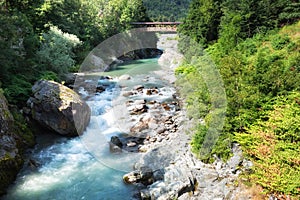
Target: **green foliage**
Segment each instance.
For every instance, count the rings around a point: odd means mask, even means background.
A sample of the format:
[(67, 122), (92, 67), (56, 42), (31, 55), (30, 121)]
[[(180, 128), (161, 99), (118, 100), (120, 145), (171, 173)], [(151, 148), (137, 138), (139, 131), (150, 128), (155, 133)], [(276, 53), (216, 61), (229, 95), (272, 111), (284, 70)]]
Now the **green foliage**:
[(50, 80), (58, 82), (60, 80), (57, 74), (52, 71), (45, 71), (40, 77), (39, 79), (46, 80)]
[[(188, 110), (198, 121), (194, 124), (192, 145), (193, 151), (202, 161), (212, 162), (214, 154), (226, 160), (231, 154), (230, 148), (233, 141), (240, 143), (244, 151), (255, 164), (253, 172), (249, 177), (251, 182), (260, 184), (268, 192), (289, 194), (293, 196), (299, 195), (299, 147), (300, 142), (298, 125), (300, 117), (299, 97), (300, 86), (299, 61), (300, 37), (299, 39), (300, 21), (294, 25), (285, 27), (280, 30), (271, 31), (267, 33), (257, 34), (250, 38), (243, 40), (239, 34), (242, 29), (235, 29), (238, 36), (230, 42), (231, 31), (226, 41), (224, 35), (214, 44), (200, 53), (197, 51), (193, 59), (193, 49), (189, 51), (189, 45), (181, 44), (187, 55), (186, 63), (176, 70), (178, 76), (189, 77), (179, 85), (186, 88), (187, 82), (203, 82), (204, 75), (208, 68), (205, 52), (207, 51), (216, 64), (222, 76), (227, 98), (227, 109), (225, 126), (216, 144), (209, 155), (202, 156), (203, 142), (207, 136), (208, 129), (212, 124), (212, 100), (211, 90), (207, 90), (200, 84), (195, 84), (193, 89), (188, 90), (186, 95), (187, 109), (191, 105), (195, 105), (194, 109)], [(232, 24), (232, 28), (243, 23), (242, 16), (232, 16), (236, 18), (238, 24)], [(205, 113), (198, 104), (203, 102), (206, 107)], [(202, 101), (209, 95), (208, 101)], [(205, 121), (199, 124), (199, 118)], [(195, 92), (202, 90), (202, 94)]]
[(207, 87), (201, 75), (196, 67), (192, 65), (182, 65), (176, 69), (177, 80), (176, 84), (180, 87), (180, 92), (182, 96), (186, 99), (186, 106), (188, 113), (188, 117), (192, 119), (192, 118), (197, 119), (204, 118), (207, 114), (209, 110), (210, 98), (209, 96)]
[(17, 110), (17, 107), (14, 107), (11, 111), (12, 114), (14, 118), (14, 130), (16, 134), (17, 138), (16, 138), (18, 143), (19, 149), (20, 149), (24, 150), (25, 148), (23, 147), (33, 147), (35, 143), (35, 138), (26, 120), (22, 114)]
[(42, 1), (28, 0), (24, 1), (18, 0), (5, 0), (0, 3), (0, 72), (0, 80), (10, 103), (17, 104), (21, 106), (26, 102), (26, 99), (30, 93), (30, 88), (33, 83), (41, 77), (43, 78), (57, 80), (69, 71), (75, 72), (90, 50), (101, 42), (106, 38), (132, 27), (128, 24), (133, 21), (148, 21), (142, 0), (135, 0), (131, 1), (127, 0), (55, 0), (57, 1), (47, 0)]
[(176, 69), (175, 73), (177, 77), (176, 85), (178, 86), (181, 96), (184, 97), (187, 111), (187, 115), (190, 121), (192, 128), (190, 131), (193, 135), (193, 139), (191, 144), (193, 152), (197, 155), (199, 159), (204, 159), (203, 155), (200, 154), (204, 140), (208, 130), (208, 124), (198, 124), (202, 120), (204, 123), (204, 118), (209, 116), (208, 114), (211, 101), (210, 100), (208, 89), (204, 81), (202, 76), (199, 71), (195, 65), (187, 64), (183, 64)]
[(152, 21), (178, 21), (182, 20), (185, 16), (186, 14), (191, 0), (166, 0), (162, 1), (158, 0), (143, 0), (143, 2), (147, 10), (147, 14)]
[[(279, 94), (294, 90), (299, 88), (299, 75), (296, 69), (299, 54), (296, 50), (291, 52), (287, 44), (283, 45), (277, 38), (290, 38), (285, 35), (275, 33), (270, 36), (265, 37), (265, 41), (262, 41), (261, 37), (257, 36), (252, 39), (248, 39), (240, 43), (237, 47), (233, 49), (226, 56), (218, 51), (224, 51), (211, 47), (209, 49), (217, 64), (220, 68), (221, 73), (225, 84), (228, 103), (229, 106), (227, 114), (228, 120), (228, 132), (235, 131), (242, 131), (256, 120), (262, 114), (261, 109), (267, 100)], [(280, 49), (274, 49), (271, 44), (277, 44), (281, 44)], [(299, 47), (299, 43), (296, 44), (294, 39), (294, 48)], [(216, 44), (213, 46), (217, 46), (221, 44)]]
[(291, 42), (290, 41), (289, 37), (285, 35), (286, 36), (279, 35), (275, 35), (275, 36), (272, 40), (271, 44), (273, 48), (273, 49), (278, 50), (282, 49), (287, 45)]
[(285, 7), (284, 8), (282, 13), (280, 13), (279, 18), (282, 23), (292, 23), (297, 21), (300, 17), (300, 3), (295, 1), (293, 2), (292, 2)]
[(131, 28), (130, 22), (145, 21), (149, 21), (149, 20), (146, 13), (146, 9), (143, 4), (143, 0), (110, 0), (103, 8), (101, 18), (101, 23), (100, 25), (101, 33), (107, 38), (111, 36)]
[(37, 54), (41, 65), (43, 70), (51, 71), (57, 74), (61, 77), (62, 76), (69, 71), (69, 69), (75, 65), (75, 62), (73, 58), (74, 54), (71, 50), (81, 43), (78, 38), (74, 35), (66, 33), (64, 33), (55, 26), (51, 26), (49, 32), (43, 34), (42, 38), (43, 42), (41, 47)]
[(192, 73), (196, 71), (196, 68), (193, 66), (186, 64), (185, 66), (184, 64), (180, 66), (175, 69), (175, 75), (179, 76), (182, 75), (187, 75)]
[(1, 62), (0, 73), (0, 81), (6, 86), (6, 82), (10, 80), (10, 75), (19, 73), (22, 74), (26, 73), (31, 70), (33, 66), (30, 65), (32, 61), (32, 54), (37, 48), (38, 41), (36, 36), (34, 35), (31, 24), (28, 21), (25, 15), (18, 13), (11, 13), (0, 12), (0, 22), (1, 20), (0, 29), (0, 58)]
[(192, 0), (190, 6), (189, 11), (187, 16), (184, 20), (182, 25), (178, 28), (180, 33), (190, 37), (196, 41), (202, 43), (200, 44), (205, 45), (209, 42), (216, 40), (218, 35), (218, 28), (220, 23), (221, 15), (222, 17), (222, 12), (220, 8), (223, 0)]
[(183, 54), (185, 59), (187, 63), (191, 62), (192, 59), (203, 55), (204, 54), (203, 50), (203, 46), (196, 41), (195, 39), (191, 38), (188, 36), (184, 35), (180, 35), (178, 47), (179, 51)]
[(57, 27), (64, 32), (66, 32), (77, 36), (80, 40), (85, 42), (84, 45), (89, 46), (94, 46), (101, 42), (103, 39), (99, 29), (99, 10), (103, 9), (101, 5), (105, 4), (105, 0), (58, 0), (54, 1), (46, 0), (36, 6), (33, 20), (40, 19), (36, 21), (32, 21), (36, 28), (40, 32), (46, 32), (49, 28), (45, 24), (52, 24)]
[[(196, 127), (192, 132), (195, 134), (193, 139), (198, 141), (192, 143), (193, 151), (197, 154), (199, 158), (206, 161), (210, 161), (211, 153), (220, 135), (224, 122), (225, 116), (226, 102), (225, 92), (221, 78), (216, 66), (206, 52), (202, 50), (202, 46), (192, 41), (187, 40), (187, 44), (182, 45), (183, 49), (185, 49), (185, 64), (176, 69), (176, 73), (181, 95), (185, 98), (186, 107), (187, 111), (187, 115), (193, 123), (190, 125)], [(200, 126), (196, 125), (201, 121), (205, 123)], [(194, 56), (191, 55), (195, 52)]]
[(260, 184), (269, 192), (281, 193), (295, 195), (299, 195), (300, 175), (300, 170), (299, 166), (300, 162), (299, 156), (300, 150), (300, 130), (298, 126), (300, 119), (300, 108), (299, 104), (300, 94), (299, 92), (293, 92), (287, 95), (276, 97), (269, 102), (267, 102), (273, 106), (271, 110), (266, 111), (265, 116), (249, 127), (245, 133), (236, 133), (235, 138), (236, 141), (242, 144), (244, 150), (254, 163), (253, 173), (248, 176), (252, 181)]
[(192, 0), (190, 6), (188, 14), (180, 28), (179, 27), (179, 32), (192, 38), (203, 45), (206, 46), (218, 40), (225, 52), (226, 53), (236, 46), (241, 41), (258, 33), (261, 34), (273, 29), (282, 23), (289, 23), (297, 21), (299, 18), (299, 4), (292, 0), (277, 0), (273, 1), (269, 0), (220, 0)]
[(192, 151), (196, 154), (198, 154), (200, 151), (205, 138), (205, 136), (208, 130), (208, 128), (204, 125), (199, 124), (195, 129), (193, 132), (193, 136), (191, 144), (192, 146)]
[(25, 105), (27, 100), (29, 97), (31, 93), (31, 89), (32, 85), (27, 81), (26, 80), (27, 78), (22, 75), (16, 75), (11, 77), (13, 78), (10, 80), (10, 84), (5, 87), (4, 92), (5, 96), (6, 96), (8, 101), (13, 104), (17, 105), (21, 107)]

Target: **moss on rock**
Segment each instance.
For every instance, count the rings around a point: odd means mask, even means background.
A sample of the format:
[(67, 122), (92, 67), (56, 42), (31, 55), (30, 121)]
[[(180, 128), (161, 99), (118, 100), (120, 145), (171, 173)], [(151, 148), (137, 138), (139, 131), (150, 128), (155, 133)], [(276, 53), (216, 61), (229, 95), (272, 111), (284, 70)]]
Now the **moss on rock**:
[(23, 164), (22, 153), (25, 148), (34, 145), (35, 143), (33, 134), (27, 126), (26, 122), (22, 115), (18, 113), (17, 109), (13, 109), (13, 115), (10, 111), (5, 97), (0, 92), (0, 196), (5, 194), (7, 188), (15, 179), (17, 175)]

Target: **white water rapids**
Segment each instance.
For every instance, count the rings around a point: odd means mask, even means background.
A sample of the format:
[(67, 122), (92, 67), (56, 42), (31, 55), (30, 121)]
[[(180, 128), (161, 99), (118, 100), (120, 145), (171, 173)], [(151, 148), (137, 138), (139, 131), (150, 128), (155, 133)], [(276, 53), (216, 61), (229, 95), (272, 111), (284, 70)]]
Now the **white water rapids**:
[[(120, 127), (116, 125), (116, 110), (113, 109), (113, 101), (119, 93), (114, 85), (114, 81), (111, 81), (111, 86), (103, 92), (90, 97), (87, 101), (92, 111), (91, 121), (84, 134), (80, 137), (68, 139), (50, 135), (46, 135), (43, 139), (43, 142), (38, 144), (29, 157), (40, 165), (35, 170), (26, 165), (18, 176), (16, 182), (9, 188), (8, 193), (4, 198), (6, 200), (46, 200), (50, 199), (67, 200), (85, 199), (92, 200), (131, 200), (134, 192), (134, 186), (130, 186), (123, 183), (122, 176), (133, 169), (133, 163), (141, 156), (137, 153), (130, 153), (112, 154), (109, 149), (109, 141), (111, 136), (120, 134)], [(132, 68), (139, 69), (143, 73), (151, 70), (151, 68), (145, 70), (145, 65), (151, 66), (157, 70), (157, 59), (134, 63)], [(174, 88), (164, 87), (166, 96), (170, 96), (174, 92)], [(85, 96), (85, 91), (81, 91), (82, 95)]]

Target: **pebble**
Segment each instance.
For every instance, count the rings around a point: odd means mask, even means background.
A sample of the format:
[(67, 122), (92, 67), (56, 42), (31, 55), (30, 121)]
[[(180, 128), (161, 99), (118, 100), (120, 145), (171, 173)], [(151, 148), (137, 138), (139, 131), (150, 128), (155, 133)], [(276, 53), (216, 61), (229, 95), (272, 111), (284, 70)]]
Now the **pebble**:
[(119, 80), (130, 80), (131, 78), (129, 75), (125, 74), (123, 76), (122, 74), (119, 78)]
[(138, 149), (140, 153), (141, 152), (147, 152), (148, 151), (148, 147), (144, 145), (142, 146)]
[(144, 86), (142, 85), (137, 85), (136, 87), (135, 85), (133, 89), (136, 90), (140, 90), (144, 89)]
[(135, 142), (128, 142), (127, 145), (129, 147), (133, 147), (137, 145), (137, 143)]
[(134, 94), (134, 93), (130, 91), (127, 91), (122, 94), (124, 97), (128, 97)]
[(155, 143), (153, 142), (157, 141), (157, 138), (156, 137), (152, 137), (151, 139), (150, 137), (150, 142)]

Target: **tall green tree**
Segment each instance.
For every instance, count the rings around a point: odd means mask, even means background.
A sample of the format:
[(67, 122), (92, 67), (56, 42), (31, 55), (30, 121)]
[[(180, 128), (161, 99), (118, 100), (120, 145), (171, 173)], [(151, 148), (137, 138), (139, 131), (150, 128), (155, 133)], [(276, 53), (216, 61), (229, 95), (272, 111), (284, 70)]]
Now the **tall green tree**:
[(205, 45), (209, 42), (216, 40), (218, 37), (218, 29), (220, 22), (222, 14), (221, 5), (224, 0), (192, 0), (187, 17), (184, 19), (183, 23), (179, 28), (180, 33), (190, 37), (204, 45)]
[[(30, 93), (30, 83), (28, 86), (28, 82), (32, 81), (37, 73), (37, 69), (35, 63), (36, 58), (35, 53), (38, 47), (38, 40), (37, 35), (34, 34), (32, 26), (29, 22), (26, 16), (21, 13), (4, 11), (0, 13), (0, 62), (0, 83), (1, 81), (4, 88), (11, 88), (5, 90), (5, 94), (10, 102), (17, 102), (16, 99), (21, 99), (25, 101)], [(16, 76), (21, 80), (17, 80)]]
[(296, 1), (294, 1), (292, 2), (286, 6), (284, 8), (282, 13), (280, 13), (279, 18), (281, 23), (292, 23), (300, 19), (300, 3)]
[[(285, 20), (291, 20), (299, 19), (299, 12), (297, 12), (297, 6), (294, 9), (293, 5), (298, 5), (296, 2), (296, 4), (291, 0), (263, 0), (259, 1), (253, 0), (227, 0), (222, 4), (223, 15), (221, 21), (219, 32), (219, 37), (223, 47), (225, 47), (225, 51), (231, 49), (237, 45), (239, 41), (247, 38), (259, 33), (265, 33), (269, 30), (276, 28), (279, 24)], [(287, 13), (288, 10), (292, 10), (294, 12), (287, 14)]]
[(121, 32), (127, 29), (131, 29), (130, 22), (143, 21), (147, 21), (149, 20), (147, 16), (145, 6), (144, 8), (143, 1), (141, 0), (110, 0), (105, 6), (102, 11), (101, 19), (100, 23), (101, 27), (101, 31), (103, 35), (107, 38), (113, 35)]

